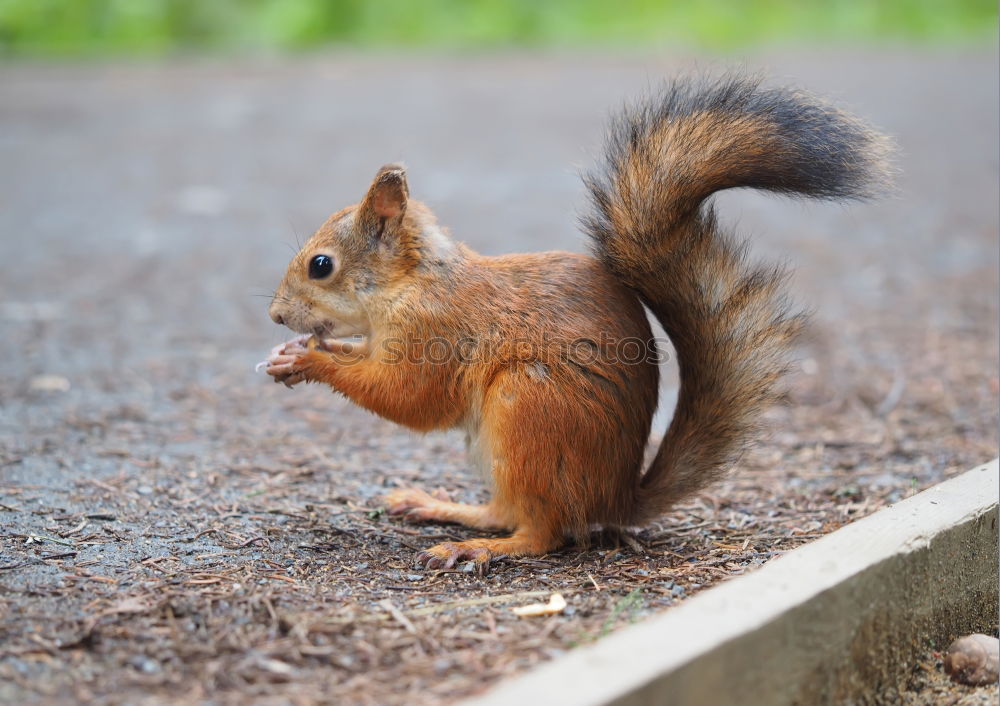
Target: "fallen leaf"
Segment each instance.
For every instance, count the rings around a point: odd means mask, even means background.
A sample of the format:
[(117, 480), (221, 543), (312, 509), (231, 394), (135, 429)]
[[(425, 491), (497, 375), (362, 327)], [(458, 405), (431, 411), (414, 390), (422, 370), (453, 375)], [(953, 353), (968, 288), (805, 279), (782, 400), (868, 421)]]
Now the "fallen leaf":
[(567, 604), (563, 596), (557, 592), (551, 595), (548, 604), (537, 603), (513, 608), (512, 610), (518, 617), (535, 617), (553, 615), (560, 613), (566, 608)]
[(51, 374), (44, 374), (33, 377), (29, 384), (31, 390), (45, 392), (66, 392), (70, 389), (71, 385), (69, 380), (63, 376)]

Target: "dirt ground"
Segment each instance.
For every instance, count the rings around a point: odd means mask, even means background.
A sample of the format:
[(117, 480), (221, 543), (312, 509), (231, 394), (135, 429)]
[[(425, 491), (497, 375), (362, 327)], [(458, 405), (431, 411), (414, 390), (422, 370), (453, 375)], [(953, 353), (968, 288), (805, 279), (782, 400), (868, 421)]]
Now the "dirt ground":
[[(998, 132), (996, 51), (854, 50), (757, 55), (738, 62), (833, 97), (894, 135), (901, 146), (899, 196), (875, 205), (809, 205), (740, 192), (719, 199), (726, 220), (754, 237), (756, 253), (796, 266), (795, 296), (816, 315), (785, 405), (768, 413), (773, 433), (727, 481), (631, 536), (600, 536), (542, 559), (499, 560), (488, 576), (414, 568), (416, 551), (443, 539), (471, 536), (457, 527), (407, 525), (382, 513), (378, 498), (393, 486), (443, 488), (458, 500), (484, 499), (484, 483), (468, 471), (460, 437), (450, 434), (416, 435), (365, 413), (318, 387), (287, 390), (252, 372), (255, 363), (286, 334), (266, 318), (267, 301), (296, 245), (331, 211), (356, 199), (381, 163), (406, 160), (414, 196), (431, 204), (458, 238), (487, 253), (584, 247), (573, 222), (583, 194), (575, 172), (598, 149), (604, 116), (623, 98), (679, 70), (716, 64), (702, 57), (533, 55), (440, 57), (328, 55), (296, 59), (138, 65), (7, 65), (0, 67), (0, 654), (0, 703), (430, 704), (454, 701), (755, 567), (791, 548), (998, 455)], [(520, 619), (509, 610), (559, 591), (569, 607), (555, 618)], [(658, 432), (667, 424), (674, 378), (669, 365)]]

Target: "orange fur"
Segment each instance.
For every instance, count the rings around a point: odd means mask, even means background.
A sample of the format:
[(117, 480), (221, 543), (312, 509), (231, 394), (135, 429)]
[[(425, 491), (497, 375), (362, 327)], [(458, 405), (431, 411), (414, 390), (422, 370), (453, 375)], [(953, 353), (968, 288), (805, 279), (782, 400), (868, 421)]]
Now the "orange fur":
[[(451, 244), (446, 277), (435, 269), (446, 265), (394, 268), (391, 255), (367, 304), (370, 355), (345, 365), (323, 350), (304, 351), (293, 370), (304, 381), (323, 382), (378, 415), (420, 431), (460, 427), (475, 437), (484, 470), (491, 474), (496, 494), (489, 510), (426, 498), (416, 506), (410, 493), (389, 496), (389, 510), (425, 520), (454, 521), (483, 528), (516, 530), (513, 539), (476, 541), (474, 547), (496, 554), (540, 554), (561, 546), (567, 533), (582, 537), (593, 523), (624, 524), (630, 515), (657, 388), (657, 369), (652, 362), (620, 368), (584, 357), (577, 362), (562, 360), (562, 350), (579, 339), (596, 338), (595, 332), (647, 341), (653, 337), (639, 301), (592, 258), (567, 252), (482, 258), (459, 244)], [(323, 311), (323, 291), (300, 293), (312, 284), (301, 272), (310, 258), (320, 252), (346, 252), (339, 235), (322, 230), (308, 242), (279, 289), (271, 315), (290, 323), (288, 300), (309, 298), (310, 319), (295, 328), (305, 334), (336, 313)], [(397, 355), (403, 349), (413, 361), (427, 353), (428, 341), (442, 335), (449, 341), (472, 340), (490, 351), (481, 359), (418, 363)], [(405, 228), (435, 228), (427, 210), (411, 202)]]

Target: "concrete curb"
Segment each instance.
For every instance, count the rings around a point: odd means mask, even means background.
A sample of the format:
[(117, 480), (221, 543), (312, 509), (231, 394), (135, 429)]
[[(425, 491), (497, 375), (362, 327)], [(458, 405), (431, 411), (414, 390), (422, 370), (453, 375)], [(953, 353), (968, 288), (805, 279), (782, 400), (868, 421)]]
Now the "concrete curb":
[(869, 703), (875, 694), (897, 687), (917, 656), (959, 634), (996, 631), (998, 604), (998, 504), (1000, 473), (996, 459), (843, 528), (771, 562), (755, 572), (699, 594), (677, 608), (623, 630), (469, 701), (480, 706), (535, 704), (578, 706), (659, 704), (775, 706), (780, 704)]

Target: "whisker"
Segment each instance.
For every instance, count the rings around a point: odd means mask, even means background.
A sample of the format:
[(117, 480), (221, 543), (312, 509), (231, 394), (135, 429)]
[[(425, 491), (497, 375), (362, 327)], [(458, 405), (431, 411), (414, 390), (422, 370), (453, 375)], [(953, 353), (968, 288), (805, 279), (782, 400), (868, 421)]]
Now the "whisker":
[(289, 216), (286, 216), (286, 220), (287, 220), (295, 238), (297, 244), (297, 248), (296, 252), (302, 248), (301, 238), (294, 224)]

